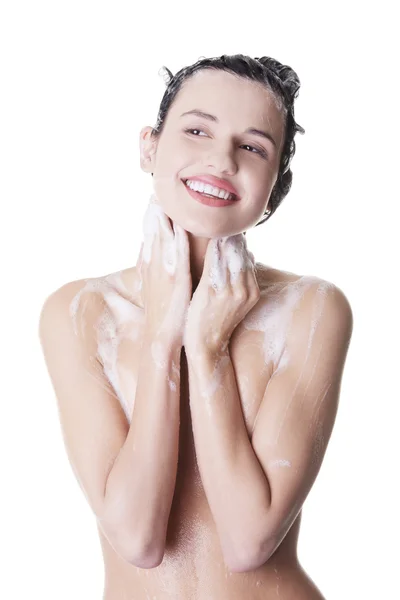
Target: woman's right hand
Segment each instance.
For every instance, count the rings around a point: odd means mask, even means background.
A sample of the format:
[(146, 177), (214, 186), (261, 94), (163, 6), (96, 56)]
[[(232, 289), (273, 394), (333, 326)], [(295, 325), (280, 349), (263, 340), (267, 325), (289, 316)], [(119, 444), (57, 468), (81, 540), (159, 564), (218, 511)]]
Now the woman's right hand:
[(139, 276), (141, 280), (141, 296), (144, 307), (146, 331), (155, 339), (177, 340), (182, 341), (186, 315), (192, 293), (192, 283), (190, 267), (190, 252), (187, 232), (178, 224), (170, 220), (159, 204), (155, 203), (153, 196), (143, 218), (143, 231), (144, 237), (141, 247), (137, 265)]

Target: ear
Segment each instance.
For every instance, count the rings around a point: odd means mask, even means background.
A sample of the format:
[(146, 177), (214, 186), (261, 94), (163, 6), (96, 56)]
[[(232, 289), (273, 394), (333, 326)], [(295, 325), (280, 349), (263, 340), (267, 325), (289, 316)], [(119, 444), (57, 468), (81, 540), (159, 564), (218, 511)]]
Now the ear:
[(140, 152), (140, 165), (143, 171), (151, 174), (154, 170), (154, 161), (157, 145), (157, 141), (155, 137), (151, 137), (152, 127), (146, 125), (140, 132), (139, 138)]

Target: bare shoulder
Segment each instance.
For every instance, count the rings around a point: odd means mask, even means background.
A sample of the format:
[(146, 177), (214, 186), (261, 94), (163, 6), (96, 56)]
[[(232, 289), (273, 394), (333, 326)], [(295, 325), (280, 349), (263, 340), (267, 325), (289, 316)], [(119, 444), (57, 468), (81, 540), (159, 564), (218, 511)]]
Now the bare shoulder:
[(353, 327), (353, 314), (350, 302), (344, 291), (337, 285), (330, 281), (314, 275), (300, 275), (292, 272), (275, 269), (260, 263), (256, 263), (256, 271), (258, 284), (261, 292), (259, 301), (245, 319), (244, 326), (249, 329), (254, 329), (260, 327), (260, 323), (270, 339), (278, 335), (280, 343), (274, 342), (274, 346), (276, 355), (274, 361), (275, 368), (286, 349), (287, 344), (292, 336), (299, 339), (303, 336), (313, 337), (317, 324), (322, 324), (327, 337), (341, 338), (344, 347), (350, 343)]
[(267, 561), (283, 540), (299, 512), (319, 472), (335, 422), (339, 401), (341, 381), (352, 331), (352, 310), (346, 295), (339, 287), (331, 282), (315, 276), (301, 276), (275, 270), (269, 274), (263, 272), (262, 288), (264, 296), (260, 301), (271, 305), (254, 319), (254, 323), (262, 322), (261, 316), (265, 317), (269, 353), (274, 357), (274, 371), (267, 383), (254, 427), (252, 445), (269, 483), (271, 492), (271, 502), (264, 525), (260, 525), (265, 551), (263, 561)]
[(315, 301), (315, 297), (320, 295), (331, 298), (334, 305), (341, 311), (345, 313), (352, 318), (352, 311), (350, 303), (344, 291), (336, 284), (330, 281), (314, 275), (302, 275), (292, 272), (278, 269), (256, 262), (256, 271), (257, 281), (262, 295), (265, 299), (274, 292), (280, 293), (284, 296), (298, 291), (298, 297), (304, 299), (304, 306)]
[(87, 338), (85, 334), (90, 328), (100, 311), (101, 299), (101, 295), (99, 292), (99, 283), (97, 279), (82, 279), (68, 282), (62, 285), (47, 296), (42, 306), (39, 320), (40, 332), (41, 337), (44, 335), (50, 335), (53, 330), (58, 336), (72, 332), (78, 337)]
[(126, 439), (129, 429), (129, 412), (117, 380), (114, 379), (113, 365), (117, 323), (111, 316), (111, 308), (118, 304), (119, 296), (104, 282), (104, 278), (94, 278), (68, 282), (57, 289), (47, 297), (42, 307), (39, 323), (39, 335), (45, 360), (56, 398), (64, 441), (69, 459), (79, 483), (94, 513), (99, 519), (106, 537), (115, 539), (114, 518), (109, 522), (109, 506), (106, 500), (106, 487), (109, 473)]
[(85, 337), (85, 332), (93, 332), (93, 329), (110, 329), (112, 322), (115, 328), (123, 319), (129, 309), (135, 311), (136, 318), (139, 309), (131, 292), (131, 283), (132, 279), (131, 268), (124, 271), (113, 272), (109, 274), (76, 280), (65, 283), (50, 294), (45, 300), (42, 307), (40, 320), (42, 321), (44, 316), (56, 311), (60, 317), (63, 313), (67, 317), (73, 327), (75, 334)]

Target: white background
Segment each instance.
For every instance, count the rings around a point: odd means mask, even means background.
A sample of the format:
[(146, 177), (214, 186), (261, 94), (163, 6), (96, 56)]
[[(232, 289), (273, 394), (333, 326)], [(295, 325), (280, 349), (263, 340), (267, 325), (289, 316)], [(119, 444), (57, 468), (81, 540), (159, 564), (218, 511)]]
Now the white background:
[(395, 2), (363, 3), (348, 2), (156, 3), (111, 2), (82, 0), (21, 2), (2, 2), (0, 17), (0, 123), (2, 306), (2, 337), (1, 500), (3, 558), (1, 565), (0, 596), (7, 600), (24, 598), (101, 600), (103, 588), (102, 558), (94, 518), (69, 466), (62, 438), (55, 399), (37, 337), (40, 308), (49, 294), (68, 281), (107, 274), (135, 264), (141, 241), (141, 220), (151, 192), (151, 176), (140, 170), (138, 135), (143, 125), (154, 125), (165, 84), (157, 72), (165, 64), (173, 73), (203, 56), (242, 53), (254, 56), (271, 56), (295, 69), (302, 83), (295, 109), (296, 120), (307, 130), (305, 136), (296, 136), (292, 190), (271, 220), (247, 234), (248, 243), (257, 260), (295, 273), (315, 275), (333, 282), (346, 293), (354, 313), (354, 330), (343, 379), (338, 415), (322, 468), (305, 504), (298, 553), (303, 566), (329, 600), (395, 598), (398, 593), (398, 481), (399, 326), (396, 287), (398, 276), (398, 174), (399, 98)]

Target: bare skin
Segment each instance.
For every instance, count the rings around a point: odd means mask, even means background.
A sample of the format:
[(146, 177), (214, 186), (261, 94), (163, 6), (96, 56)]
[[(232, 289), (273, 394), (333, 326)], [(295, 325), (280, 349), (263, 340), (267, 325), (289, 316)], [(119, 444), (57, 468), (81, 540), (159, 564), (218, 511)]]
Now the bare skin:
[[(151, 260), (145, 243), (135, 267), (100, 278), (68, 283), (47, 298), (40, 319), (40, 338), (55, 391), (68, 455), (79, 483), (97, 519), (105, 569), (104, 600), (240, 600), (245, 599), (318, 600), (325, 598), (298, 563), (297, 548), (302, 506), (318, 474), (335, 421), (343, 368), (352, 328), (351, 309), (342, 291), (329, 282), (282, 271), (251, 261), (241, 235), (262, 216), (277, 175), (283, 136), (281, 113), (264, 88), (223, 73), (202, 73), (187, 84), (171, 108), (160, 140), (150, 139), (148, 127), (141, 132), (141, 164), (144, 171), (154, 173), (160, 223), (152, 243)], [(190, 198), (183, 180), (203, 173), (226, 178), (239, 192), (240, 202), (212, 210)], [(245, 129), (251, 127), (268, 128), (276, 143), (249, 139)], [(181, 114), (196, 107), (218, 116), (219, 122), (201, 119)], [(213, 268), (218, 285), (227, 278), (218, 292), (208, 278)], [(261, 144), (268, 152), (268, 157), (253, 151)], [(217, 247), (215, 239), (230, 239)], [(238, 246), (232, 255), (231, 240)]]
[[(175, 492), (172, 504), (164, 558), (159, 566), (149, 571), (129, 565), (114, 552), (99, 526), (98, 530), (103, 551), (106, 579), (106, 589), (104, 600), (131, 598), (139, 600), (155, 597), (159, 600), (174, 598), (184, 598), (232, 600), (276, 598), (282, 600), (323, 600), (324, 596), (299, 563), (297, 549), (301, 518), (301, 510), (278, 549), (266, 564), (252, 572), (234, 573), (224, 563), (216, 528), (202, 484), (196, 458), (189, 405), (189, 391), (186, 356), (183, 350), (181, 365), (181, 400), (178, 473)], [(247, 331), (237, 327), (229, 345), (237, 380), (242, 383), (240, 399), (248, 435), (251, 441), (255, 421), (265, 389), (272, 374), (272, 365), (265, 365), (261, 350), (261, 334), (253, 331)], [(298, 275), (273, 269), (257, 263), (257, 280), (261, 290), (266, 291), (272, 284), (283, 300), (285, 287), (299, 280)], [(135, 280), (135, 269), (128, 269), (121, 273), (128, 289), (134, 287), (130, 282)], [(137, 349), (132, 348), (122, 360), (133, 366), (137, 364)], [(244, 384), (247, 380), (253, 383), (249, 388)]]
[[(234, 572), (225, 564), (216, 527), (204, 489), (197, 464), (191, 417), (187, 362), (183, 348), (180, 369), (180, 408), (179, 453), (176, 483), (169, 518), (162, 563), (151, 569), (137, 567), (116, 552), (105, 535), (100, 520), (98, 528), (104, 558), (105, 578), (104, 600), (144, 599), (155, 598), (159, 600), (187, 598), (228, 600), (274, 598), (285, 600), (322, 600), (324, 596), (300, 565), (297, 555), (297, 546), (301, 517), (301, 508), (276, 551), (263, 565), (251, 571)], [(255, 424), (267, 385), (274, 373), (273, 363), (266, 364), (262, 349), (263, 333), (243, 327), (245, 320), (233, 332), (228, 345), (238, 384), (240, 401), (248, 437), (252, 440)], [(146, 331), (146, 321), (141, 298), (137, 292), (138, 270), (134, 267), (120, 272), (119, 285), (111, 286), (113, 301), (108, 303), (112, 313), (115, 309), (117, 297), (128, 306), (135, 306), (143, 317), (133, 323), (125, 322), (121, 327), (127, 329), (134, 327), (137, 334), (135, 343), (125, 338), (121, 343), (118, 358), (118, 364), (129, 368), (132, 379), (124, 381), (128, 388), (137, 378), (141, 343)], [(278, 322), (284, 310), (286, 292), (292, 286), (296, 286), (301, 279), (298, 275), (282, 271), (257, 263), (255, 273), (261, 294), (259, 302), (272, 309)], [(81, 302), (78, 321), (83, 317), (87, 323), (92, 322), (97, 304), (91, 305), (89, 298), (94, 292), (86, 292), (86, 302)], [(84, 281), (69, 283), (62, 289), (68, 306), (84, 287)], [(102, 371), (98, 371), (98, 382), (109, 389), (117, 401), (121, 400)], [(125, 402), (125, 426), (127, 432), (135, 402)], [(95, 331), (85, 336), (87, 352), (93, 354)], [(69, 454), (83, 488), (79, 472), (80, 457)], [(124, 390), (124, 397), (135, 398), (135, 386)], [(102, 278), (93, 281), (100, 288)], [(78, 420), (81, 415), (77, 414), (72, 417)], [(107, 279), (112, 283), (114, 274)], [(53, 380), (58, 379), (53, 370)], [(91, 493), (84, 488), (89, 498)]]

